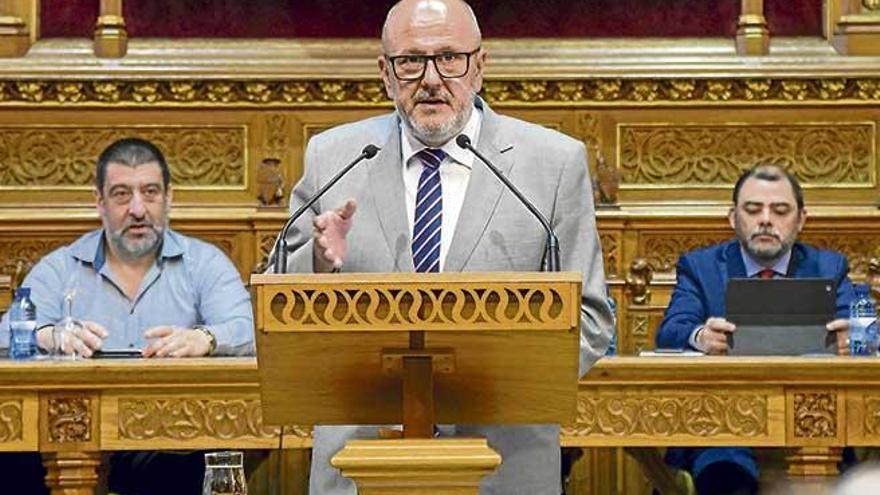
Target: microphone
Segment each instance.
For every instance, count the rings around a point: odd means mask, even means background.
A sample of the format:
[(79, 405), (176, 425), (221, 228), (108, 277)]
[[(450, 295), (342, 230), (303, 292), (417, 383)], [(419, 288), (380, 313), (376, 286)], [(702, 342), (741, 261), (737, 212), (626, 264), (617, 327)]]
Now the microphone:
[(295, 212), (289, 217), (281, 231), (279, 238), (275, 241), (273, 261), (275, 274), (286, 273), (287, 263), (287, 255), (288, 245), (286, 237), (289, 230), (296, 220), (302, 216), (309, 208), (355, 166), (362, 161), (372, 159), (382, 149), (372, 144), (367, 144), (356, 158), (342, 169), (328, 182), (313, 195)]
[(556, 272), (560, 271), (559, 245), (558, 240), (549, 222), (537, 208), (503, 175), (500, 170), (473, 146), (469, 137), (463, 134), (457, 136), (456, 143), (459, 147), (469, 150), (485, 164), (489, 169), (539, 221), (546, 233), (547, 239), (545, 251), (545, 258), (546, 262), (545, 271), (552, 272)]

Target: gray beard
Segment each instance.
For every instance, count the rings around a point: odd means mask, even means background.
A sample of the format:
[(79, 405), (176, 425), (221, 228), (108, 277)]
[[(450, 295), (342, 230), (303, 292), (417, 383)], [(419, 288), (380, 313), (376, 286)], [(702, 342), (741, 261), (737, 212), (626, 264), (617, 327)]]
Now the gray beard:
[(430, 128), (422, 126), (417, 123), (406, 114), (401, 107), (396, 104), (397, 110), (402, 120), (414, 137), (424, 144), (430, 147), (440, 147), (458, 135), (464, 128), (473, 110), (473, 105), (468, 105), (463, 112), (456, 113), (453, 118), (440, 126)]
[(127, 259), (138, 259), (152, 252), (161, 242), (163, 230), (152, 227), (154, 238), (149, 241), (145, 240), (134, 244), (127, 242), (124, 238), (122, 232), (111, 232), (109, 236), (109, 241), (116, 249), (121, 256)]

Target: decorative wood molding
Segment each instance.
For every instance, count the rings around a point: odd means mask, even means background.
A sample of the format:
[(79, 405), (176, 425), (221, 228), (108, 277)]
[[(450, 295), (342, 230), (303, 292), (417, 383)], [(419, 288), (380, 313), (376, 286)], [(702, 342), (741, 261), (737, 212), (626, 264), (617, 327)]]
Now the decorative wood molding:
[(745, 168), (764, 162), (783, 165), (801, 181), (805, 188), (820, 186), (874, 187), (876, 183), (876, 126), (874, 122), (849, 123), (767, 124), (761, 123), (739, 124), (624, 124), (618, 126), (620, 163), (623, 187), (722, 187), (728, 190)]
[(732, 232), (725, 231), (717, 232), (690, 232), (682, 234), (678, 234), (667, 232), (642, 234), (639, 246), (639, 256), (647, 260), (648, 265), (653, 269), (655, 274), (674, 275), (675, 271), (675, 265), (679, 256), (691, 250), (729, 240), (733, 236)]
[[(126, 136), (137, 135), (151, 141), (163, 150), (169, 165), (174, 186), (181, 189), (201, 188), (239, 190), (246, 188), (246, 170), (247, 130), (245, 126), (141, 125), (109, 125), (104, 126), (70, 125), (57, 126), (23, 125), (0, 125), (0, 149), (5, 150), (0, 172), (0, 189), (18, 189), (22, 186), (71, 190), (90, 190), (94, 188), (95, 159), (111, 142)], [(81, 100), (68, 95), (71, 102)]]
[(30, 47), (30, 37), (28, 27), (24, 20), (19, 17), (4, 15), (0, 17), (0, 57), (9, 58), (23, 57), (28, 51)]
[(576, 426), (565, 428), (562, 434), (572, 436), (613, 436), (696, 437), (700, 438), (728, 435), (732, 437), (747, 438), (767, 437), (769, 433), (768, 397), (751, 393), (740, 393), (732, 391), (721, 393), (664, 393), (662, 397), (652, 398), (647, 390), (638, 393), (628, 388), (625, 393), (580, 394), (578, 400), (578, 417)]
[[(566, 281), (548, 282), (532, 280), (499, 280), (498, 285), (483, 283), (464, 284), (462, 289), (451, 290), (445, 277), (427, 278), (420, 284), (401, 284), (387, 275), (375, 278), (375, 287), (368, 290), (356, 288), (363, 280), (348, 282), (332, 276), (323, 284), (316, 281), (303, 285), (301, 278), (260, 287), (265, 310), (262, 330), (266, 332), (363, 331), (392, 326), (401, 330), (460, 330), (463, 324), (470, 330), (527, 330), (556, 329), (570, 325), (571, 316), (564, 308), (577, 307)], [(259, 275), (253, 275), (252, 284), (260, 284)]]
[[(701, 78), (679, 79), (647, 77), (643, 78), (547, 79), (487, 79), (482, 93), (490, 103), (499, 105), (548, 104), (567, 106), (607, 104), (643, 104), (648, 103), (685, 104), (777, 103), (791, 105), (826, 103), (875, 103), (880, 100), (880, 78), (869, 77), (753, 78)], [(85, 104), (90, 105), (233, 106), (249, 105), (280, 106), (295, 104), (306, 106), (390, 106), (380, 80), (228, 80), (208, 79), (175, 80), (77, 79), (55, 80), (42, 79), (0, 80), (0, 105), (29, 105)]]
[(100, 58), (121, 58), (127, 53), (128, 45), (128, 37), (123, 14), (123, 0), (100, 0), (100, 14), (97, 20), (94, 35), (94, 54)]
[(763, 0), (741, 0), (741, 14), (738, 18), (736, 40), (737, 53), (741, 55), (765, 55), (769, 53), (770, 35), (766, 20), (763, 14), (764, 11)]
[(226, 440), (244, 437), (271, 438), (278, 436), (278, 429), (264, 426), (260, 406), (259, 399), (188, 399), (184, 398), (150, 399), (131, 397), (121, 397), (118, 401), (118, 432), (120, 440), (135, 440), (139, 441), (156, 439), (179, 440), (191, 440), (203, 437)]

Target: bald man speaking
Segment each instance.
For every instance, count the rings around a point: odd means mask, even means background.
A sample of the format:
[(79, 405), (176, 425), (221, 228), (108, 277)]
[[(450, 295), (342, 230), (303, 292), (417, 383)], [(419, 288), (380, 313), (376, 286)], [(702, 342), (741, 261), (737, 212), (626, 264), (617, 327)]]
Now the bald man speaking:
[[(292, 193), (289, 206), (293, 212), (369, 143), (382, 147), (374, 159), (354, 169), (293, 226), (286, 239), (292, 251), (287, 266), (287, 272), (382, 272), (541, 271), (547, 236), (539, 223), (471, 152), (456, 145), (456, 137), (463, 135), (504, 173), (549, 220), (560, 241), (562, 270), (583, 273), (580, 351), (581, 375), (604, 353), (611, 336), (611, 313), (605, 301), (605, 281), (583, 143), (546, 128), (497, 114), (478, 96), (487, 59), (477, 21), (469, 5), (459, 0), (403, 0), (389, 10), (382, 32), (383, 53), (378, 59), (379, 74), (396, 112), (330, 129), (309, 140), (305, 156), (305, 174)], [(474, 426), (456, 425), (455, 435), (484, 436), (503, 459), (502, 466), (482, 483), (481, 495), (560, 495), (559, 425)], [(350, 438), (375, 438), (376, 426), (336, 426), (315, 428), (310, 495), (355, 495), (355, 484), (330, 466), (329, 460)]]

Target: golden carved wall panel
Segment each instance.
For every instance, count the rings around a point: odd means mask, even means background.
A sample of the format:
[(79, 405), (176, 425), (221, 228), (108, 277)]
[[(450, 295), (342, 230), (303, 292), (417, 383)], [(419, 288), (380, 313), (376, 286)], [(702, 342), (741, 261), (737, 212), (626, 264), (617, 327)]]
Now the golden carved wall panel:
[(836, 438), (838, 434), (838, 396), (834, 393), (823, 392), (819, 393), (797, 392), (792, 394), (793, 406), (793, 433), (795, 437), (815, 439), (816, 438)]
[(173, 184), (179, 188), (222, 188), (243, 189), (246, 185), (246, 129), (242, 126), (162, 126), (77, 126), (0, 126), (0, 183), (2, 188), (18, 188), (22, 186), (40, 188), (93, 189), (95, 159), (106, 146), (119, 138), (135, 135), (151, 140), (163, 150), (171, 170)]
[(622, 173), (622, 187), (647, 186), (730, 187), (744, 169), (761, 162), (784, 164), (806, 186), (839, 186), (872, 187), (876, 184), (875, 123), (840, 123), (815, 124), (622, 124), (618, 126), (619, 144), (619, 162)]
[(692, 250), (728, 240), (732, 238), (732, 232), (718, 233), (696, 232), (683, 234), (676, 230), (654, 233), (642, 234), (639, 245), (639, 256), (644, 257), (653, 269), (655, 274), (669, 274), (674, 275), (676, 262), (681, 254)]
[(18, 399), (5, 399), (0, 402), (0, 443), (16, 442), (22, 440), (23, 436), (23, 407), (22, 400)]
[(865, 280), (870, 259), (875, 256), (880, 245), (880, 233), (874, 232), (844, 232), (806, 232), (800, 237), (803, 241), (822, 248), (831, 249), (845, 254), (848, 260), (851, 278), (858, 281)]
[(92, 404), (90, 398), (82, 397), (60, 397), (48, 399), (48, 442), (53, 443), (71, 443), (88, 442), (92, 440), (92, 421), (91, 412)]
[(270, 428), (263, 425), (259, 399), (188, 399), (184, 398), (156, 399), (130, 398), (122, 397), (118, 401), (118, 433), (120, 439), (133, 440), (150, 440), (155, 439), (190, 440), (201, 437), (206, 437), (226, 440), (243, 437), (253, 437), (268, 438), (277, 437), (277, 428)]
[(0, 273), (10, 276), (14, 274), (19, 263), (29, 264), (33, 264), (47, 254), (55, 249), (72, 241), (76, 236), (72, 235), (68, 238), (64, 238), (48, 239), (44, 238), (30, 239), (12, 239), (4, 238), (0, 239)]
[(624, 389), (620, 394), (592, 394), (580, 393), (578, 399), (578, 416), (576, 426), (566, 428), (563, 434), (578, 436), (631, 436), (640, 435), (663, 436), (712, 437), (725, 435), (744, 438), (768, 437), (769, 433), (768, 420), (769, 396), (750, 393), (731, 392), (715, 393), (665, 393), (659, 398), (654, 398), (649, 391)]

